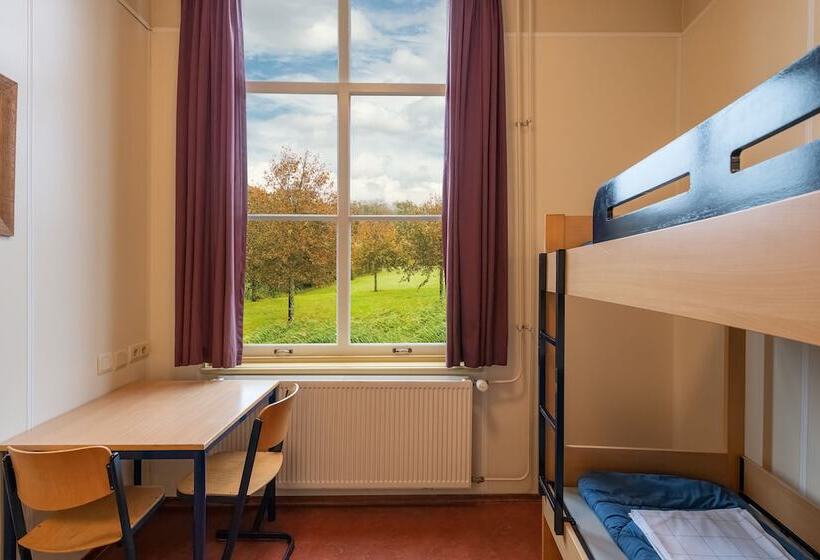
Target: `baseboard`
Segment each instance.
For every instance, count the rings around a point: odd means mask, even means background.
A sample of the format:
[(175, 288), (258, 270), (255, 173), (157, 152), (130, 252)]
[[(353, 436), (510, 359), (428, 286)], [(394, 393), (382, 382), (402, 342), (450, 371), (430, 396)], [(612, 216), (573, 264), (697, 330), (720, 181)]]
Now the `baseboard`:
[[(467, 495), (341, 495), (319, 496), (277, 496), (277, 507), (371, 507), (430, 506), (428, 507), (479, 503), (534, 502), (539, 502), (539, 496), (534, 494), (489, 494), (483, 495), (469, 494)], [(190, 499), (183, 499), (176, 497), (167, 497), (163, 507), (190, 507)], [(252, 506), (258, 505), (260, 501), (259, 497), (253, 496), (248, 498), (247, 505)], [(233, 507), (229, 504), (222, 503), (209, 504), (209, 507)]]

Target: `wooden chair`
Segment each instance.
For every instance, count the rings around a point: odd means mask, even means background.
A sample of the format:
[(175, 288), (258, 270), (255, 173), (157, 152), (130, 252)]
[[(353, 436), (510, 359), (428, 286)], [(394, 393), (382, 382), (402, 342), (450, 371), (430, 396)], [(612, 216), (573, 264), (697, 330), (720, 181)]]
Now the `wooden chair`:
[[(293, 400), (300, 387), (294, 383), (284, 398), (265, 407), (254, 421), (247, 451), (227, 452), (218, 453), (208, 458), (206, 466), (206, 493), (209, 498), (234, 504), (234, 509), (229, 530), (217, 531), (217, 539), (227, 541), (222, 558), (227, 560), (231, 558), (237, 540), (285, 541), (288, 545), (282, 559), (289, 559), (295, 546), (292, 536), (286, 533), (261, 531), (266, 511), (270, 522), (275, 520), (275, 481), (283, 462), (282, 447), (289, 428)], [(264, 489), (264, 496), (250, 531), (239, 531), (247, 496)], [(191, 497), (194, 492), (194, 474), (190, 474), (178, 484), (178, 496)]]
[[(12, 523), (21, 559), (31, 560), (31, 551), (47, 553), (69, 553), (97, 548), (122, 541), (127, 559), (136, 560), (134, 533), (159, 506), (164, 498), (163, 489), (155, 487), (123, 487), (121, 483), (120, 461), (118, 455), (107, 448), (99, 446), (48, 452), (30, 452), (8, 447), (8, 454), (3, 459), (7, 505), (12, 517)], [(53, 514), (30, 530), (26, 528), (22, 504), (32, 509)]]

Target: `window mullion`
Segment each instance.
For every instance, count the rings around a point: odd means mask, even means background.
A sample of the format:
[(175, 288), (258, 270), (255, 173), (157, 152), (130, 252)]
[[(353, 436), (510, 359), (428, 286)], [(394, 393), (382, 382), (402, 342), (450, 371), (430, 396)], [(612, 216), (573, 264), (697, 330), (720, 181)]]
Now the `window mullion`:
[(350, 81), (350, 43), (351, 31), (350, 22), (351, 18), (350, 9), (350, 0), (339, 0), (338, 7), (338, 42), (339, 50), (338, 54), (339, 74), (339, 82), (346, 83)]
[(350, 91), (348, 86), (350, 74), (350, 0), (338, 0), (338, 53), (339, 75), (338, 104), (338, 152), (337, 159), (338, 163), (337, 258), (337, 343), (343, 354), (350, 350), (351, 298), (351, 261), (350, 194)]
[(350, 334), (351, 300), (350, 296), (351, 280), (351, 267), (350, 188), (350, 96), (349, 91), (345, 84), (341, 84), (339, 89), (338, 102), (338, 202), (337, 225), (337, 339), (340, 349), (347, 350), (350, 346)]

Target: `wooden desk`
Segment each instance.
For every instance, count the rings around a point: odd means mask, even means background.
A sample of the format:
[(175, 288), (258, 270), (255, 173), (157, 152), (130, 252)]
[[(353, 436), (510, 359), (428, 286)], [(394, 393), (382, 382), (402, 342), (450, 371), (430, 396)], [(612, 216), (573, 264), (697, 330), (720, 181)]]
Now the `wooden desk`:
[[(153, 381), (132, 383), (22, 433), (0, 444), (0, 455), (10, 446), (32, 450), (48, 450), (97, 445), (103, 445), (119, 453), (121, 458), (134, 460), (134, 481), (141, 484), (141, 459), (189, 459), (193, 461), (195, 477), (193, 539), (193, 559), (204, 559), (205, 539), (205, 456), (221, 439), (237, 426), (261, 403), (273, 401), (277, 382), (270, 380), (206, 380), (202, 381)], [(4, 508), (4, 560), (14, 560), (16, 551), (8, 508)]]

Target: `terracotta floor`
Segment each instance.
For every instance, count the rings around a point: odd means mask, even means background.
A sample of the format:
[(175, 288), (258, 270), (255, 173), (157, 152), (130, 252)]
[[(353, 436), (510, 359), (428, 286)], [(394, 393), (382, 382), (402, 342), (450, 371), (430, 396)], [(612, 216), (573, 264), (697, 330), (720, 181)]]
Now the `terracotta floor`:
[[(289, 531), (294, 537), (297, 545), (292, 560), (329, 560), (333, 559), (374, 560), (538, 560), (540, 548), (540, 503), (536, 501), (495, 501), (450, 505), (410, 506), (300, 506), (280, 507), (278, 522), (266, 525), (267, 529)], [(190, 559), (190, 512), (182, 507), (164, 507), (137, 535), (138, 556), (142, 559)], [(285, 546), (279, 543), (239, 542), (233, 558), (239, 560), (279, 559)], [(223, 545), (213, 540), (213, 528), (227, 526), (228, 510), (222, 507), (209, 512), (208, 558), (220, 558)], [(107, 560), (122, 558), (122, 550), (113, 547), (100, 557)]]

